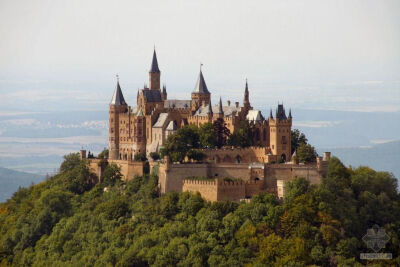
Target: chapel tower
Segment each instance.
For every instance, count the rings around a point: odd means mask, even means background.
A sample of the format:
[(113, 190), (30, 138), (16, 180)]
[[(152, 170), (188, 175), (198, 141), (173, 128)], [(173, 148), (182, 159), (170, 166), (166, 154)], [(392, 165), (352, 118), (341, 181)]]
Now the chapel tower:
[(152, 90), (161, 90), (160, 81), (160, 77), (161, 73), (159, 69), (158, 64), (157, 57), (155, 49), (154, 48), (152, 62), (151, 67), (149, 73), (149, 89)]

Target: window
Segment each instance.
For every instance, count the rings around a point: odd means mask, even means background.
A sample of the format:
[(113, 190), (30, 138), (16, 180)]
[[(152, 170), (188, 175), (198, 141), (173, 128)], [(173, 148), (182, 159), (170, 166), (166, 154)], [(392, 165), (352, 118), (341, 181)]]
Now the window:
[(287, 144), (287, 141), (286, 136), (282, 136), (282, 144)]

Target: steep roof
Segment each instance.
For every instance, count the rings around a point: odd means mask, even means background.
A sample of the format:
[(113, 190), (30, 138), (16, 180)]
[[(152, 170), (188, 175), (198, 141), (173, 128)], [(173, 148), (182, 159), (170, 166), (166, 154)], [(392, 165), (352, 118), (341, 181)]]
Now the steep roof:
[(264, 118), (263, 117), (261, 113), (261, 111), (257, 110), (249, 110), (247, 115), (246, 118), (247, 120), (255, 122), (260, 121)]
[(217, 114), (223, 114), (224, 112), (223, 111), (222, 100), (220, 96), (219, 104), (218, 105), (218, 109), (216, 113)]
[(209, 93), (207, 94), (211, 93), (209, 92), (206, 84), (201, 70), (200, 71), (199, 76), (195, 87), (193, 91), (195, 93)]
[(145, 98), (146, 98), (147, 102), (162, 102), (161, 94), (159, 90), (154, 90), (144, 89), (142, 90)]
[(164, 103), (164, 108), (190, 108), (191, 104), (191, 100), (177, 100), (174, 99), (170, 100), (165, 100)]
[(156, 122), (153, 126), (155, 128), (163, 128), (168, 118), (168, 113), (160, 113), (160, 114)]
[(174, 131), (177, 130), (177, 126), (175, 122), (176, 121), (170, 121), (167, 127), (166, 126), (166, 130), (170, 131)]
[(285, 111), (283, 104), (278, 104), (278, 107), (276, 111), (276, 118), (280, 120), (285, 120), (287, 119)]
[(112, 99), (110, 103), (110, 105), (126, 105), (126, 103), (123, 96), (122, 91), (120, 87), (119, 81), (117, 81), (116, 89), (115, 90)]
[(158, 63), (155, 49), (154, 49), (152, 61), (150, 72), (153, 73), (159, 73), (160, 71), (158, 65)]

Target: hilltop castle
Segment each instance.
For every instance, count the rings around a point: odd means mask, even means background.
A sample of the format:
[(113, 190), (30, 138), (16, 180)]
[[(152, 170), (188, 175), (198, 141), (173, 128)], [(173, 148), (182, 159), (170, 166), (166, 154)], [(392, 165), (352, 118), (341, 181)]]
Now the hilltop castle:
[(191, 99), (185, 100), (168, 99), (166, 86), (161, 87), (161, 72), (159, 68), (156, 52), (154, 49), (149, 75), (149, 85), (137, 91), (137, 107), (130, 107), (125, 100), (118, 80), (109, 108), (109, 143), (110, 159), (133, 160), (135, 154), (142, 152), (150, 153), (159, 151), (169, 136), (181, 127), (190, 124), (200, 125), (209, 122), (213, 122), (218, 119), (223, 119), (231, 134), (238, 128), (240, 122), (246, 120), (250, 122), (254, 130), (253, 143), (266, 148), (267, 153), (274, 156), (268, 158), (273, 161), (288, 161), (291, 156), (291, 133), (292, 117), (291, 112), (287, 115), (282, 104), (278, 105), (274, 117), (271, 109), (269, 117), (265, 119), (259, 110), (253, 109), (250, 103), (248, 83), (246, 79), (242, 106), (237, 102), (231, 104), (230, 99), (224, 107), (221, 98), (216, 106), (211, 104), (211, 93), (208, 88), (201, 69), (197, 81), (191, 94)]
[[(255, 146), (244, 148), (224, 147), (220, 149), (203, 149), (206, 158), (201, 162), (172, 163), (168, 156), (160, 161), (149, 161), (150, 169), (158, 171), (160, 193), (166, 193), (172, 191), (182, 192), (183, 191), (200, 192), (203, 197), (211, 201), (228, 200), (238, 201), (262, 192), (274, 193), (279, 197), (284, 197), (285, 183), (297, 177), (304, 177), (312, 183), (320, 183), (322, 176), (326, 173), (330, 152), (324, 153), (324, 157), (317, 157), (316, 163), (306, 164), (298, 164), (291, 154), (291, 137), (292, 115), (290, 109), (287, 117), (283, 104), (279, 104), (273, 116), (272, 108), (267, 120), (259, 110), (252, 108), (249, 97), (249, 87), (246, 79), (244, 90), (243, 103), (227, 101), (227, 105), (223, 106), (221, 97), (217, 105), (211, 104), (211, 93), (207, 86), (201, 69), (193, 91), (189, 100), (168, 99), (166, 86), (161, 87), (161, 73), (154, 49), (149, 75), (149, 85), (137, 91), (137, 107), (130, 107), (125, 100), (118, 80), (109, 108), (109, 159), (91, 158), (88, 162), (91, 171), (96, 173), (101, 181), (105, 166), (110, 162), (118, 165), (125, 180), (133, 179), (137, 175), (143, 175), (148, 163), (134, 160), (136, 153), (144, 153), (148, 155), (152, 152), (159, 152), (170, 135), (174, 134), (179, 128), (192, 124), (199, 126), (203, 124), (222, 120), (232, 134), (238, 129), (241, 122), (249, 123), (252, 129), (252, 142)], [(81, 159), (86, 158), (86, 151), (81, 150)]]

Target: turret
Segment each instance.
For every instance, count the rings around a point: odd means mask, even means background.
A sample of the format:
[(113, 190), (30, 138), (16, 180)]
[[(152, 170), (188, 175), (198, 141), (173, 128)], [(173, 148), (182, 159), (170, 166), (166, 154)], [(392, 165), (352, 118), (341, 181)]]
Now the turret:
[(210, 92), (209, 92), (205, 81), (202, 72), (201, 68), (200, 66), (200, 71), (198, 79), (194, 89), (191, 95), (192, 101), (192, 111), (194, 111), (204, 102), (206, 105), (210, 103)]
[(251, 109), (251, 107), (249, 99), (249, 96), (248, 83), (246, 78), (245, 90), (244, 97), (243, 106), (248, 109)]
[(212, 108), (211, 99), (208, 105), (208, 109), (207, 114), (209, 118), (212, 118), (213, 117), (213, 113)]
[(121, 88), (119, 82), (119, 78), (117, 75), (117, 84), (111, 101), (109, 107), (109, 159), (118, 159), (119, 151), (119, 114), (123, 113), (127, 111), (127, 104), (124, 99)]
[(167, 95), (166, 86), (164, 83), (163, 87), (161, 97), (162, 95), (162, 99), (163, 101), (167, 100)]
[(152, 62), (151, 67), (149, 73), (149, 89), (152, 90), (160, 90), (160, 75), (161, 73), (159, 69), (158, 64), (157, 57), (155, 49), (154, 49)]
[(285, 110), (283, 104), (279, 104), (276, 110), (275, 119), (272, 115), (272, 109), (268, 120), (270, 129), (270, 147), (273, 155), (277, 156), (278, 161), (286, 161), (290, 160), (291, 154), (291, 128), (292, 124), (291, 113), (290, 111), (289, 118), (286, 115)]
[(222, 101), (221, 96), (219, 102), (218, 106), (218, 110), (216, 114), (218, 118), (223, 118), (224, 116), (223, 108), (222, 103)]

